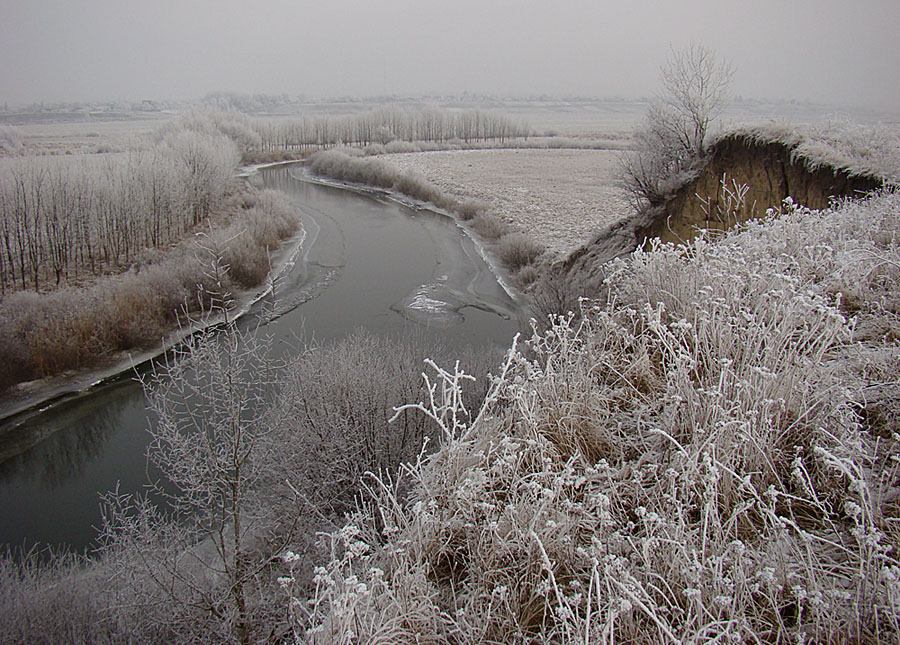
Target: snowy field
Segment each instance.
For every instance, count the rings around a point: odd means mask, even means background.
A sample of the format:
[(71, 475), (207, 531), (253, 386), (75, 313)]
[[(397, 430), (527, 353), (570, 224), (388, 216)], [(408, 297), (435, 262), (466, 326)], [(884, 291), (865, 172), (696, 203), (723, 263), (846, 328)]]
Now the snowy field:
[[(443, 190), (457, 197), (480, 199), (490, 204), (492, 213), (545, 245), (558, 256), (567, 254), (589, 239), (592, 234), (628, 214), (631, 207), (618, 184), (621, 174), (619, 164), (621, 152), (605, 150), (492, 150), (432, 152), (387, 155), (383, 157), (407, 171), (418, 171)], [(533, 131), (571, 137), (585, 136), (625, 140), (641, 121), (649, 103), (645, 101), (550, 101), (507, 103), (502, 113), (528, 123)], [(836, 108), (800, 103), (743, 101), (729, 104), (718, 127), (731, 129), (743, 124), (779, 123), (815, 125), (848, 118), (860, 123), (892, 123), (899, 117), (893, 113), (854, 111), (849, 115)]]
[(12, 126), (21, 138), (24, 145), (24, 154), (37, 155), (89, 154), (124, 151), (141, 145), (147, 137), (164, 125), (174, 119), (174, 115), (155, 114), (149, 117), (137, 118), (82, 120), (17, 124)]
[(628, 214), (630, 207), (624, 193), (618, 185), (620, 151), (604, 150), (482, 150), (415, 153), (386, 155), (386, 159), (407, 171), (418, 171), (443, 190), (457, 197), (478, 199), (490, 204), (490, 212), (545, 245), (559, 257), (571, 252), (598, 230)]

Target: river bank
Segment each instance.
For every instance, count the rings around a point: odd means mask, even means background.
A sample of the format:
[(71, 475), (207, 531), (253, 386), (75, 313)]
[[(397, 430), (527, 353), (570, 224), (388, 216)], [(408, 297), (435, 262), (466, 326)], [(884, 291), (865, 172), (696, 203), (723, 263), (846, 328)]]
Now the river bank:
[(334, 179), (324, 176), (314, 174), (303, 168), (302, 180), (310, 183), (337, 188), (368, 196), (386, 200), (417, 211), (428, 211), (445, 217), (454, 223), (461, 234), (471, 241), (478, 250), (480, 257), (488, 266), (505, 293), (514, 301), (520, 301), (522, 295), (509, 278), (509, 274), (489, 251), (487, 246), (482, 238), (463, 225), (457, 214), (432, 202), (412, 197), (396, 190), (379, 188), (374, 186)]
[(629, 214), (631, 207), (623, 190), (618, 187), (620, 150), (521, 149), (517, 150), (470, 150), (391, 154), (381, 157), (407, 173), (419, 173), (446, 193), (462, 200), (477, 200), (488, 205), (488, 213), (514, 228), (526, 233), (559, 260), (589, 240), (593, 234)]
[[(272, 360), (278, 364), (305, 361), (316, 383), (340, 381), (334, 362), (313, 360), (325, 348), (338, 346), (346, 338), (367, 334), (386, 346), (416, 343), (424, 357), (485, 358), (505, 349), (528, 315), (499, 285), (470, 237), (461, 234), (455, 221), (426, 209), (412, 210), (394, 201), (297, 179), (293, 168), (270, 168), (259, 173), (264, 187), (287, 192), (300, 211), (306, 237), (293, 257), (292, 265), (281, 273), (274, 295), (258, 299), (241, 319), (239, 328), (269, 340)], [(0, 545), (47, 544), (79, 550), (93, 543), (100, 518), (97, 506), (98, 494), (119, 488), (120, 492), (136, 492), (159, 476), (146, 461), (147, 445), (154, 422), (142, 386), (128, 373), (108, 380), (44, 410), (9, 419), (0, 452), (8, 457), (0, 466), (0, 518)], [(392, 407), (412, 400), (406, 394), (372, 416), (387, 421)], [(413, 361), (405, 378), (417, 384), (422, 361)], [(146, 375), (156, 367), (167, 374), (166, 364), (154, 360), (138, 372)], [(301, 401), (315, 385), (304, 379), (295, 398)], [(371, 359), (364, 352), (347, 364), (357, 369)], [(347, 396), (336, 393), (335, 405), (343, 404)], [(394, 357), (383, 362), (398, 370)], [(364, 368), (355, 377), (372, 374)]]
[[(0, 422), (30, 410), (39, 412), (52, 404), (80, 396), (152, 359), (162, 355), (194, 333), (225, 322), (225, 314), (211, 314), (208, 309), (178, 317), (176, 326), (162, 332), (160, 342), (149, 347), (114, 351), (93, 359), (94, 365), (90, 367), (69, 369), (42, 378), (20, 382), (6, 389), (0, 396)], [(233, 304), (226, 316), (239, 317), (249, 310), (250, 306), (271, 291), (276, 279), (291, 267), (307, 233), (299, 224), (293, 234), (284, 240), (276, 253), (272, 254), (265, 260), (269, 268), (268, 275), (256, 287), (242, 288), (237, 280), (230, 280), (229, 295)], [(215, 217), (216, 224), (211, 224), (208, 232), (197, 233), (211, 242), (222, 257), (248, 252), (243, 239), (227, 234), (239, 220), (241, 238), (255, 222), (241, 220), (242, 214), (228, 218)], [(149, 299), (156, 296), (149, 285), (143, 286), (137, 277), (165, 264), (189, 264), (196, 259), (195, 254), (205, 249), (201, 246), (191, 251), (179, 245), (153, 263), (139, 268), (136, 275), (125, 274), (135, 282), (131, 290), (140, 289), (142, 299)], [(248, 177), (264, 166), (240, 169), (238, 177)], [(105, 280), (115, 280), (118, 276), (111, 276), (87, 287), (84, 292), (86, 298), (89, 289), (96, 289)], [(143, 319), (152, 325), (148, 318), (137, 311), (136, 325)], [(215, 237), (225, 237), (225, 248), (219, 248)], [(188, 238), (184, 243), (197, 244)], [(72, 292), (77, 299), (78, 290)]]

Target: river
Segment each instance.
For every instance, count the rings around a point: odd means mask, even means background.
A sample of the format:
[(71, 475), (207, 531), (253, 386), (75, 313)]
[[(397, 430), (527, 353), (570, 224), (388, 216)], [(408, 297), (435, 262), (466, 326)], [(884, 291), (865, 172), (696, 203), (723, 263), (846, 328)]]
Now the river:
[[(256, 302), (240, 322), (245, 327), (260, 325), (274, 339), (278, 353), (287, 357), (310, 338), (324, 341), (339, 338), (361, 328), (377, 334), (420, 333), (454, 347), (491, 345), (507, 346), (528, 315), (519, 303), (503, 288), (476, 245), (451, 218), (376, 194), (370, 195), (301, 180), (302, 167), (280, 166), (259, 171), (264, 184), (289, 194), (299, 209), (306, 235), (295, 262), (277, 281), (274, 293)], [(0, 425), (0, 545), (19, 547), (37, 544), (80, 550), (90, 546), (101, 520), (99, 495), (117, 487), (122, 493), (142, 490), (149, 481), (161, 477), (145, 459), (151, 422), (135, 372), (129, 372), (95, 387), (87, 393), (38, 412), (19, 414)], [(136, 368), (143, 374), (158, 365), (154, 361)]]

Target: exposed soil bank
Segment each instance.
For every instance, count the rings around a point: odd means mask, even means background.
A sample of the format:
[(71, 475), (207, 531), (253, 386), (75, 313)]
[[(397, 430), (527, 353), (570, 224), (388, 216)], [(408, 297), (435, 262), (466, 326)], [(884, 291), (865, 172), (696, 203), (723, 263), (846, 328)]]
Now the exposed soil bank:
[[(601, 266), (615, 257), (631, 252), (647, 239), (658, 237), (665, 242), (680, 242), (692, 239), (700, 229), (726, 229), (740, 222), (764, 216), (768, 208), (779, 206), (789, 195), (796, 203), (816, 209), (825, 208), (833, 198), (857, 197), (882, 187), (886, 181), (879, 177), (858, 174), (828, 166), (811, 167), (808, 163), (792, 154), (792, 146), (775, 142), (757, 142), (741, 134), (725, 136), (712, 146), (702, 166), (696, 170), (694, 178), (671, 193), (665, 201), (651, 206), (606, 228), (589, 243), (572, 253), (559, 267), (565, 275), (599, 285), (598, 280), (602, 280)], [(729, 211), (722, 183), (731, 191), (737, 186), (746, 186), (743, 205), (732, 214), (722, 216)]]
[[(683, 186), (654, 210), (651, 221), (637, 231), (642, 238), (659, 237), (666, 242), (678, 242), (692, 239), (698, 229), (725, 229), (739, 222), (765, 215), (767, 208), (779, 205), (789, 196), (797, 203), (813, 209), (825, 209), (833, 198), (857, 197), (875, 190), (883, 185), (882, 179), (828, 167), (811, 168), (803, 161), (794, 157), (790, 147), (780, 143), (757, 143), (738, 134), (722, 138), (714, 145), (696, 179)], [(736, 220), (717, 217), (717, 213), (727, 210), (722, 189), (723, 177), (728, 187), (747, 185), (744, 207), (738, 210)]]

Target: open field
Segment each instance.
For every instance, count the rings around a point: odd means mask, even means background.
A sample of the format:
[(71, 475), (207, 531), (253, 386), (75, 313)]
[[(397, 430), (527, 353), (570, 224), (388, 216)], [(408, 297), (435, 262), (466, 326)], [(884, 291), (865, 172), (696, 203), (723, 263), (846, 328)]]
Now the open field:
[(84, 119), (64, 121), (59, 118), (52, 122), (34, 122), (18, 123), (12, 126), (18, 132), (24, 146), (24, 154), (29, 155), (90, 154), (126, 150), (140, 145), (141, 141), (156, 131), (165, 124), (175, 119), (176, 115), (162, 114), (155, 114), (151, 117), (108, 119)]
[(617, 185), (620, 151), (598, 150), (484, 150), (417, 153), (388, 155), (386, 159), (407, 171), (419, 172), (446, 192), (462, 199), (479, 199), (489, 204), (491, 213), (544, 244), (552, 253), (562, 256), (588, 240), (591, 234), (627, 214), (630, 207), (623, 192)]

